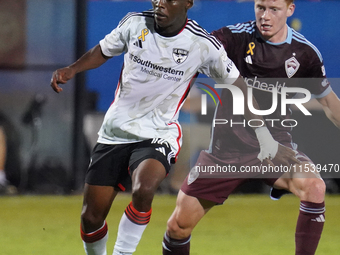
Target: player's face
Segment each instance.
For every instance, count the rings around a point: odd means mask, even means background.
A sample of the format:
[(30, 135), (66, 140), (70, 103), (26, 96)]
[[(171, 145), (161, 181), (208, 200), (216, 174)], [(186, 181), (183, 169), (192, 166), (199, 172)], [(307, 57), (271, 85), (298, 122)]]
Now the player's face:
[(186, 21), (187, 17), (187, 10), (193, 6), (193, 0), (152, 0), (152, 4), (155, 12), (155, 18), (156, 26), (159, 31), (162, 35), (171, 35), (179, 31), (178, 30), (182, 29)]
[(255, 8), (256, 24), (263, 37), (271, 42), (275, 43), (279, 43), (285, 41), (287, 36), (287, 25), (286, 27), (287, 18), (291, 16), (294, 12), (295, 6), (294, 4), (287, 4), (285, 0), (255, 0)]

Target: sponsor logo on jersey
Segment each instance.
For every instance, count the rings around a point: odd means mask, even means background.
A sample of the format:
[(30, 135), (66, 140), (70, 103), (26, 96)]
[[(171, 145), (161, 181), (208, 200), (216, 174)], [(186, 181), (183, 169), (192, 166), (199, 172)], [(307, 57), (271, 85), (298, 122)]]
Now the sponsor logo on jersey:
[(183, 76), (184, 75), (184, 71), (174, 69), (170, 67), (164, 67), (160, 65), (158, 65), (154, 63), (149, 60), (145, 60), (139, 57), (140, 56), (133, 55), (131, 52), (128, 57), (134, 62), (144, 67), (146, 67), (141, 71), (150, 72), (146, 68), (149, 68), (155, 70), (155, 71), (159, 71), (164, 73), (171, 74), (179, 76)]
[(137, 38), (139, 39), (133, 44), (136, 46), (140, 48), (142, 48), (142, 42), (146, 41), (145, 40), (146, 35), (150, 34), (149, 33), (149, 30), (146, 28), (145, 28), (141, 31), (141, 35)]
[(286, 85), (284, 81), (276, 80), (278, 81), (273, 80), (263, 81), (256, 76), (253, 78), (251, 78), (245, 77), (244, 80), (248, 87), (252, 87), (259, 90), (271, 92), (276, 88), (278, 93), (280, 94), (282, 89), (286, 87)]
[(173, 51), (172, 55), (175, 62), (179, 64), (183, 63), (187, 58), (189, 53), (189, 51), (182, 49), (174, 48)]
[(289, 79), (290, 78), (291, 78), (298, 70), (300, 66), (300, 64), (295, 57), (293, 57), (289, 58), (289, 59), (285, 61), (285, 67), (286, 73)]

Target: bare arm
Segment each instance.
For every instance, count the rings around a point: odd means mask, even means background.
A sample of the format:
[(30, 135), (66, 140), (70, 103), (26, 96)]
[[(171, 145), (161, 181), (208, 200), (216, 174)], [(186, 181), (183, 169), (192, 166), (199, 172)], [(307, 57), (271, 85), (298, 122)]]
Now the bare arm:
[(73, 78), (77, 73), (88, 70), (97, 68), (103, 64), (107, 61), (108, 57), (103, 55), (99, 44), (98, 44), (86, 53), (75, 62), (69, 66), (64, 68), (59, 69), (54, 72), (51, 79), (51, 86), (55, 92), (59, 93), (63, 89), (57, 84), (65, 84), (69, 80)]
[(326, 96), (322, 98), (318, 99), (317, 99), (322, 106), (324, 111), (326, 115), (335, 125), (337, 127), (340, 129), (340, 101), (336, 94), (332, 91)]

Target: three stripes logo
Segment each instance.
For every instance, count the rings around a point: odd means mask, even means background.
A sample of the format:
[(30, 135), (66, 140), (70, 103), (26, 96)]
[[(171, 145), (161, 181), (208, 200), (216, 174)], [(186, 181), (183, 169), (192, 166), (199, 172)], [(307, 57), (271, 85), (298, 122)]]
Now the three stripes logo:
[(158, 147), (160, 148), (155, 148), (155, 150), (160, 152), (161, 153), (165, 156), (166, 156), (166, 152), (164, 147)]
[(146, 35), (150, 34), (149, 33), (149, 30), (146, 28), (145, 28), (141, 31), (141, 35), (137, 38), (139, 39), (133, 44), (136, 46), (142, 48), (142, 42), (146, 41), (145, 40)]
[(325, 217), (321, 214), (322, 215), (318, 215), (320, 216), (314, 219), (311, 219), (311, 221), (321, 222), (325, 222)]
[(315, 218), (310, 220), (316, 222), (321, 222), (319, 223), (325, 222), (324, 211), (325, 213), (325, 207), (317, 208), (311, 208), (309, 207), (305, 204), (301, 202), (300, 205), (300, 211), (311, 214), (314, 214), (319, 215)]
[[(208, 93), (206, 94), (202, 94), (201, 97), (201, 115), (207, 115), (207, 98), (207, 94), (212, 98), (213, 101), (215, 105), (216, 106), (218, 102), (217, 102), (215, 98), (216, 96), (219, 102), (222, 106), (222, 102), (221, 99), (219, 95), (215, 89), (209, 85), (201, 82), (198, 82), (199, 84), (204, 86), (208, 88), (208, 89), (205, 88), (198, 87), (198, 88), (206, 93)], [(211, 92), (208, 90), (209, 88), (212, 92)], [(214, 97), (214, 95), (212, 94), (216, 94), (215, 95)]]

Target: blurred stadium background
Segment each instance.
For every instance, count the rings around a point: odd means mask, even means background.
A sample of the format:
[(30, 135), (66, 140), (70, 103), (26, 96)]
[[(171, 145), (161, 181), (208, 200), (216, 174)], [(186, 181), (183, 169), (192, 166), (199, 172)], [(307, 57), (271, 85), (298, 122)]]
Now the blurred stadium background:
[[(9, 117), (17, 132), (20, 143), (17, 160), (20, 164), (20, 177), (19, 194), (56, 195), (75, 195), (71, 196), (15, 196), (0, 196), (0, 254), (82, 254), (77, 225), (79, 217), (84, 174), (89, 160), (89, 153), (96, 139), (96, 135), (105, 112), (112, 100), (122, 64), (122, 56), (110, 60), (104, 66), (80, 75), (65, 86), (62, 94), (55, 94), (49, 85), (52, 72), (56, 69), (68, 65), (93, 46), (116, 26), (121, 18), (129, 11), (141, 11), (151, 8), (150, 0), (121, 1), (115, 0), (0, 0), (0, 111)], [(224, 206), (218, 208), (215, 216), (211, 213), (210, 219), (222, 219), (214, 222), (207, 219), (196, 231), (202, 236), (192, 244), (196, 247), (192, 254), (202, 254), (208, 245), (218, 254), (274, 254), (288, 254), (293, 246), (292, 234), (294, 227), (298, 204), (295, 198), (290, 196), (277, 203), (268, 201), (267, 188), (256, 182), (238, 193), (256, 193), (256, 197), (238, 195), (228, 203), (233, 208), (231, 212)], [(288, 22), (309, 39), (322, 53), (326, 69), (334, 91), (340, 96), (339, 78), (340, 74), (340, 48), (338, 44), (340, 36), (336, 28), (340, 21), (340, 0), (297, 0), (295, 13)], [(182, 151), (176, 173), (163, 183), (155, 202), (154, 221), (143, 240), (138, 254), (160, 254), (159, 243), (165, 228), (165, 223), (174, 206), (175, 197), (165, 195), (175, 193), (188, 170), (190, 162), (194, 162), (197, 150), (206, 148), (209, 134), (209, 120), (199, 120), (198, 130), (187, 129), (187, 143), (192, 144)], [(295, 117), (299, 123), (294, 132), (295, 140), (303, 151), (319, 164), (340, 164), (340, 132), (326, 118), (320, 108), (311, 103), (309, 107), (313, 117), (305, 117), (296, 112)], [(252, 0), (195, 0), (195, 5), (189, 12), (189, 16), (209, 31), (231, 24), (254, 19)], [(340, 174), (330, 176), (324, 175), (326, 179), (329, 204), (325, 232), (319, 254), (338, 254), (339, 244), (334, 243), (339, 234), (337, 214), (339, 210)], [(112, 223), (111, 238), (115, 235), (115, 225), (130, 198), (122, 196), (110, 217)], [(273, 229), (274, 215), (287, 218)], [(251, 205), (251, 215), (243, 216), (246, 205)], [(199, 141), (189, 133), (204, 132)], [(272, 250), (260, 248), (269, 243), (273, 243)], [(62, 249), (69, 242), (67, 253)], [(12, 246), (4, 245), (14, 240)], [(221, 242), (215, 248), (216, 239)], [(215, 240), (211, 245), (208, 240)]]

